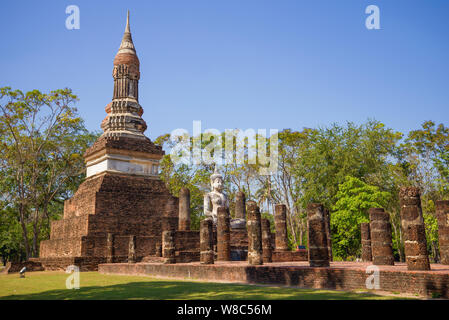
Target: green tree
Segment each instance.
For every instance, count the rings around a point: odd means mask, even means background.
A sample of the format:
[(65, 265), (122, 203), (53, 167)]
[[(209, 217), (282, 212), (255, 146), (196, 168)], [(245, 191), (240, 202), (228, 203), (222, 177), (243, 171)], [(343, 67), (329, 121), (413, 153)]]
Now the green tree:
[(0, 146), (1, 194), (15, 211), (22, 230), (23, 243), (27, 258), (38, 255), (39, 243), (44, 226), (48, 227), (50, 218), (49, 207), (54, 200), (61, 195), (82, 177), (84, 169), (82, 154), (89, 144), (93, 142), (96, 136), (85, 129), (83, 121), (77, 114), (77, 110), (73, 105), (78, 98), (68, 89), (56, 90), (49, 93), (42, 93), (37, 90), (30, 91), (25, 94), (19, 90), (12, 90), (8, 87), (0, 88)]
[(384, 207), (390, 198), (389, 192), (380, 191), (378, 187), (369, 185), (356, 177), (346, 176), (344, 182), (339, 185), (337, 194), (335, 195), (336, 203), (332, 206), (331, 221), (333, 254), (346, 260), (349, 257), (354, 257), (359, 255), (361, 242), (360, 235), (360, 224), (364, 222), (369, 222), (368, 209), (373, 208)]

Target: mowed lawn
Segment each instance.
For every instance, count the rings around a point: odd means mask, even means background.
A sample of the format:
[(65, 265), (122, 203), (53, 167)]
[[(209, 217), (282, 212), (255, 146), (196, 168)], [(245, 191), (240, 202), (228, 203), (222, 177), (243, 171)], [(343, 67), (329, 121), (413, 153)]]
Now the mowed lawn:
[(66, 279), (70, 275), (62, 272), (28, 272), (25, 278), (20, 278), (18, 274), (0, 275), (0, 300), (33, 299), (54, 300), (77, 299), (94, 299), (98, 300), (117, 299), (208, 299), (216, 300), (225, 299), (253, 299), (257, 300), (270, 299), (301, 299), (305, 300), (318, 299), (393, 299), (400, 297), (388, 296), (381, 296), (369, 293), (347, 292), (328, 290), (315, 290), (279, 287), (232, 284), (201, 282), (191, 281), (158, 279), (140, 276), (105, 275), (94, 272), (86, 272), (80, 273), (80, 289), (72, 290), (66, 289)]

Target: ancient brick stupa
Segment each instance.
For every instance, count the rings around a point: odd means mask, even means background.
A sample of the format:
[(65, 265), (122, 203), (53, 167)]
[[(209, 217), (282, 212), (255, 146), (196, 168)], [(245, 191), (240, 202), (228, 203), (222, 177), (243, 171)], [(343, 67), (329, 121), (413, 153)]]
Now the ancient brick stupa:
[(104, 133), (84, 154), (87, 170), (86, 180), (82, 183), (73, 197), (65, 202), (63, 219), (52, 223), (50, 240), (42, 241), (39, 261), (48, 269), (60, 269), (72, 264), (80, 265), (82, 270), (95, 270), (100, 262), (126, 262), (128, 258), (130, 240), (132, 238), (136, 259), (153, 254), (161, 240), (162, 229), (175, 229), (178, 223), (178, 199), (170, 195), (163, 182), (159, 179), (158, 172), (159, 162), (164, 153), (161, 147), (154, 145), (152, 141), (144, 135), (147, 125), (142, 118), (143, 110), (139, 103), (139, 93), (138, 86), (140, 75), (138, 59), (131, 34), (128, 14), (125, 32), (119, 50), (115, 57), (113, 70), (114, 86), (112, 102), (106, 106), (107, 115), (101, 125)]

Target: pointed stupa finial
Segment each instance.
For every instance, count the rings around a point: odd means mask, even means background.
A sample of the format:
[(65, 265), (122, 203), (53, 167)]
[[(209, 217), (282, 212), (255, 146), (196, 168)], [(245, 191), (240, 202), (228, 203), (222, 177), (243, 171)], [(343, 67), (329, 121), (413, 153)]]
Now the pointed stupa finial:
[(129, 22), (130, 18), (129, 20), (130, 14), (128, 9), (127, 12), (127, 19), (125, 31), (126, 32), (130, 33), (131, 32), (130, 30), (130, 26)]
[(130, 17), (129, 9), (127, 12), (127, 18), (125, 30), (120, 47), (118, 53), (125, 53), (136, 54), (135, 48), (133, 42), (131, 33), (129, 19), (130, 21), (129, 15)]

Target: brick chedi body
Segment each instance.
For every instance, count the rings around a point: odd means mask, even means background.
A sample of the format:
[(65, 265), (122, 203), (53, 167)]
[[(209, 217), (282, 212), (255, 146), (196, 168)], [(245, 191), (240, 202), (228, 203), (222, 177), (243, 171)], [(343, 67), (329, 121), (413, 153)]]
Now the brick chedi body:
[[(129, 237), (135, 235), (135, 254), (137, 262), (144, 256), (155, 254), (156, 244), (162, 242), (162, 215), (178, 228), (178, 199), (172, 196), (158, 176), (159, 161), (165, 155), (161, 147), (154, 145), (152, 141), (144, 135), (147, 125), (142, 118), (143, 110), (139, 103), (139, 94), (138, 85), (140, 77), (140, 64), (131, 36), (128, 13), (128, 18), (124, 35), (118, 52), (114, 60), (113, 73), (114, 85), (112, 102), (106, 106), (107, 115), (101, 125), (104, 133), (84, 154), (87, 170), (86, 178), (72, 198), (65, 202), (63, 219), (52, 223), (50, 240), (41, 242), (40, 261), (48, 269), (60, 269), (72, 264), (80, 265), (81, 270), (95, 270), (99, 264), (107, 261), (124, 262), (128, 259)], [(114, 240), (111, 248), (112, 235)]]

